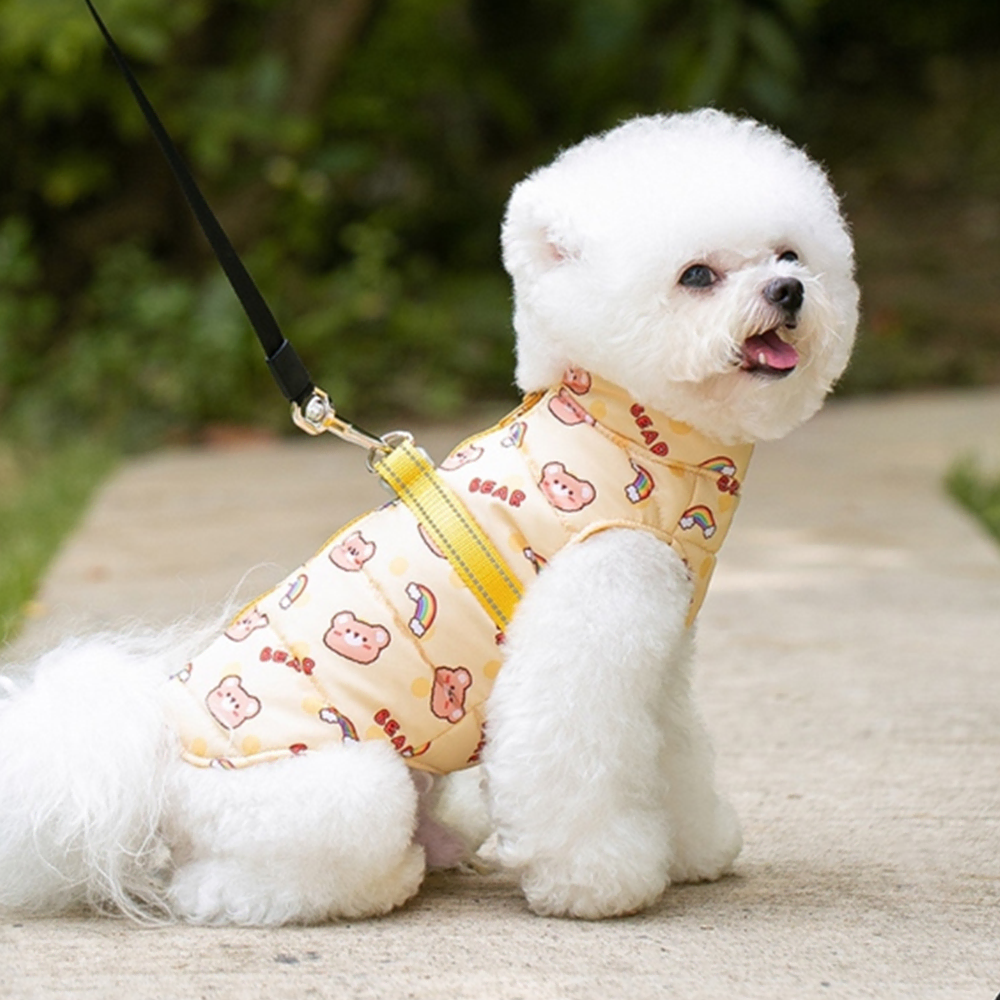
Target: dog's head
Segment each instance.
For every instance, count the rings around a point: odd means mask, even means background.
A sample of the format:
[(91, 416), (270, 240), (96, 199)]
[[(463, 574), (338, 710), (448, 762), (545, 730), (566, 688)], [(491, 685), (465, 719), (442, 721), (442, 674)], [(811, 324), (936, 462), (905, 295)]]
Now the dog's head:
[(503, 231), (504, 262), (514, 281), (519, 384), (524, 391), (547, 388), (571, 365), (595, 372), (626, 389), (633, 397), (726, 442), (777, 438), (814, 413), (847, 364), (857, 324), (858, 294), (853, 278), (853, 247), (835, 195), (822, 169), (775, 131), (713, 110), (687, 114), (639, 118), (572, 148), (518, 185), (511, 196)]

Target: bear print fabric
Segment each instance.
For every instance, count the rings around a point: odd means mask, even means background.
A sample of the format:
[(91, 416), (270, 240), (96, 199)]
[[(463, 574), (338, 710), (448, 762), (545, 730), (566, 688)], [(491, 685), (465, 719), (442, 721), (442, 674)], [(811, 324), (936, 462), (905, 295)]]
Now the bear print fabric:
[[(406, 507), (394, 501), (342, 528), (315, 557), (240, 614), (222, 635), (167, 683), (167, 699), (186, 760), (197, 765), (231, 768), (302, 753), (333, 743), (384, 738), (414, 767), (440, 774), (476, 763), (481, 746), (483, 706), (501, 666), (502, 636)], [(530, 399), (496, 426), (460, 444), (437, 471), (506, 558), (524, 590), (562, 547), (614, 526), (651, 531), (671, 545), (687, 565), (694, 587), (689, 623), (699, 608), (734, 510), (753, 446), (722, 446), (628, 398), (623, 390), (574, 368), (557, 387)]]

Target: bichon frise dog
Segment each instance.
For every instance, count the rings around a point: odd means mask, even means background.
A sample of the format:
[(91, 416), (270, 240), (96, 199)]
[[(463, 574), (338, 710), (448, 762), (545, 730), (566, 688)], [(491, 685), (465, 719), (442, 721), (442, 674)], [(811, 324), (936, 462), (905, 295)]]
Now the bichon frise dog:
[(205, 650), (185, 635), (150, 642), (106, 636), (68, 642), (41, 660), (30, 683), (0, 704), (0, 908), (49, 913), (81, 904), (205, 923), (278, 924), (385, 913), (417, 892), (427, 865), (447, 858), (454, 844), (422, 807), (440, 776), (481, 762), (498, 860), (518, 874), (529, 904), (538, 913), (595, 918), (634, 912), (655, 902), (669, 883), (718, 878), (742, 846), (736, 815), (714, 790), (711, 748), (689, 693), (694, 620), (737, 502), (754, 440), (779, 438), (814, 413), (848, 361), (858, 317), (851, 240), (824, 172), (777, 133), (753, 122), (706, 111), (636, 119), (566, 151), (513, 191), (503, 229), (504, 262), (514, 281), (517, 375), (526, 401), (499, 425), (462, 443), (439, 468), (434, 489), (442, 503), (467, 510), (482, 533), (490, 577), (465, 572), (462, 550), (408, 503), (395, 502), (344, 527), (314, 558), (238, 615)]

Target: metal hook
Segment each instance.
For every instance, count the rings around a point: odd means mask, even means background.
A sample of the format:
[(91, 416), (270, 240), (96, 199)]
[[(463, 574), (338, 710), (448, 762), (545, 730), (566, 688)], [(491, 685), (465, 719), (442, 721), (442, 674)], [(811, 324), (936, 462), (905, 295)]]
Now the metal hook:
[(292, 418), (294, 423), (308, 434), (315, 436), (325, 432), (329, 432), (349, 442), (365, 448), (386, 451), (387, 447), (383, 440), (353, 425), (338, 417), (328, 396), (322, 389), (314, 388), (310, 396), (302, 407), (297, 403), (292, 403)]
[(298, 427), (314, 437), (327, 432), (368, 450), (366, 465), (370, 472), (376, 472), (374, 465), (378, 456), (387, 454), (404, 442), (413, 443), (413, 436), (407, 431), (393, 431), (378, 437), (339, 418), (326, 392), (314, 387), (310, 396), (302, 407), (297, 403), (292, 403), (292, 420)]

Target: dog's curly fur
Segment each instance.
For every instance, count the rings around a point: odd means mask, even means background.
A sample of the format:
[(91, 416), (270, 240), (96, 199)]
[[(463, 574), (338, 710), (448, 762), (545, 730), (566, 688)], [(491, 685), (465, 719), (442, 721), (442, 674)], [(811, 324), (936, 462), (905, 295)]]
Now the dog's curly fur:
[[(514, 281), (518, 384), (526, 392), (547, 388), (572, 364), (600, 374), (642, 402), (728, 444), (780, 437), (816, 411), (848, 360), (858, 316), (851, 239), (823, 170), (778, 134), (753, 122), (704, 111), (637, 119), (575, 147), (516, 186), (503, 227), (504, 262)], [(166, 637), (104, 636), (67, 642), (37, 663), (30, 684), (0, 701), (0, 909), (51, 913), (84, 904), (133, 914), (210, 923), (278, 924), (385, 913), (417, 892), (433, 843), (436, 861), (450, 857), (419, 804), (433, 797), (385, 742), (362, 742), (226, 774), (182, 764), (162, 718), (158, 687), (193, 651), (194, 638), (180, 631)], [(668, 545), (647, 533), (608, 529), (557, 554), (520, 604), (504, 645), (504, 664), (488, 706), (490, 738), (483, 761), (499, 861), (519, 873), (528, 902), (539, 913), (596, 918), (635, 911), (654, 902), (670, 882), (716, 878), (730, 867), (742, 844), (736, 815), (714, 790), (711, 748), (690, 696), (691, 630), (684, 625), (692, 589), (684, 565)]]

